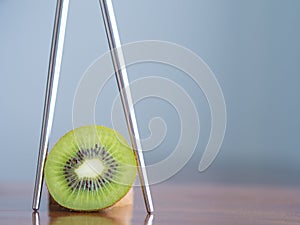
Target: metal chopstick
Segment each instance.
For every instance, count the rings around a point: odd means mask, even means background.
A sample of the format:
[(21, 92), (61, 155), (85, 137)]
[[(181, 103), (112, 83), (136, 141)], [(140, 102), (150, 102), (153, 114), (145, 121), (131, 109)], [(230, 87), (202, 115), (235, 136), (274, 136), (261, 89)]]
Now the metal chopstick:
[(122, 50), (117, 26), (113, 8), (112, 1), (110, 0), (99, 0), (101, 9), (110, 50), (116, 77), (121, 98), (125, 115), (127, 125), (130, 136), (132, 146), (137, 160), (138, 168), (138, 172), (142, 189), (146, 209), (148, 213), (153, 213), (153, 206), (145, 164), (140, 139), (132, 98), (129, 86), (129, 82)]
[(33, 210), (39, 210), (40, 202), (42, 191), (44, 166), (47, 153), (48, 149), (49, 137), (50, 137), (53, 120), (58, 85), (62, 56), (64, 42), (65, 32), (67, 17), (68, 12), (69, 0), (57, 0), (56, 11), (55, 16), (54, 25), (51, 48), (49, 62), (47, 83), (46, 90), (44, 106), (42, 125), (40, 140), (39, 153), (36, 174), (32, 206)]

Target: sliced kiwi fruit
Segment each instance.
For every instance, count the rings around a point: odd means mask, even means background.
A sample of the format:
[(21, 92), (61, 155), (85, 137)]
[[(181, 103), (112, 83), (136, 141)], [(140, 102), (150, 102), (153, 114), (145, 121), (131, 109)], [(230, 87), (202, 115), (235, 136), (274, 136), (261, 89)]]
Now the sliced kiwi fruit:
[(109, 207), (113, 205), (125, 196), (131, 187), (136, 175), (136, 162), (133, 151), (123, 137), (114, 130), (103, 126), (90, 125), (74, 129), (63, 136), (55, 145), (47, 157), (44, 174), (47, 187), (52, 198), (60, 205), (68, 209), (80, 211), (95, 211)]

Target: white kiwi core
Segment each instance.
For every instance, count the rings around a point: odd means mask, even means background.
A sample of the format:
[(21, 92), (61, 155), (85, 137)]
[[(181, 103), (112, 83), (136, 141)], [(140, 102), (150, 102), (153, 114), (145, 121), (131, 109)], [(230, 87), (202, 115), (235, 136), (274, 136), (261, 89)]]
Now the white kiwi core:
[(85, 162), (76, 169), (75, 170), (76, 175), (77, 173), (78, 178), (83, 178), (87, 177), (91, 178), (95, 178), (102, 174), (103, 170), (104, 172), (105, 167), (102, 161), (98, 159), (86, 159)]

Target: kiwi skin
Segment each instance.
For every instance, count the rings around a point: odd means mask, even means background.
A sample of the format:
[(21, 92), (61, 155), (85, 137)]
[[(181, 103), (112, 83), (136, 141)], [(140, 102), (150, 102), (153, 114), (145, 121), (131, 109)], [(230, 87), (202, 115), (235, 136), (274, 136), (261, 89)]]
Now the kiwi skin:
[[(101, 126), (92, 125), (78, 128), (67, 133), (57, 142), (47, 157), (45, 168), (45, 179), (50, 194), (56, 203), (63, 207), (75, 211), (96, 211), (111, 207), (121, 200), (127, 194), (131, 187), (136, 175), (136, 161), (132, 150), (122, 136), (115, 131), (109, 128)], [(110, 154), (114, 156), (116, 161), (122, 166), (117, 173), (118, 182), (116, 182), (112, 179), (108, 184), (106, 182), (102, 187), (94, 185), (96, 190), (92, 189), (85, 189), (85, 187), (81, 186), (82, 182), (76, 181), (79, 185), (78, 189), (70, 189), (70, 181), (66, 180), (63, 170), (63, 168), (66, 168), (65, 164), (77, 154), (80, 149), (91, 149), (96, 145), (100, 145)], [(99, 199), (94, 199), (100, 195), (101, 195)], [(93, 178), (85, 178), (89, 180)]]

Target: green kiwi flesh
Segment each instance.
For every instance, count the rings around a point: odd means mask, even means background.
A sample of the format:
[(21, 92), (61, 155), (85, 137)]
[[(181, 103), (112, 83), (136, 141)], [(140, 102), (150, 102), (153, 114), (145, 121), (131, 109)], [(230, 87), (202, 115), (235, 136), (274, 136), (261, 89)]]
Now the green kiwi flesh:
[(131, 187), (136, 175), (136, 162), (133, 151), (123, 137), (114, 130), (103, 126), (90, 125), (92, 126), (84, 126), (73, 130), (64, 135), (55, 145), (47, 157), (45, 168), (45, 181), (50, 194), (59, 205), (72, 210), (85, 211), (94, 211), (106, 208), (113, 205), (125, 196)]

